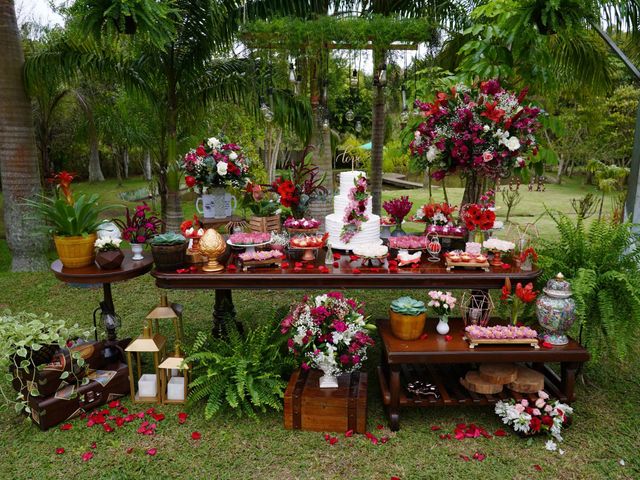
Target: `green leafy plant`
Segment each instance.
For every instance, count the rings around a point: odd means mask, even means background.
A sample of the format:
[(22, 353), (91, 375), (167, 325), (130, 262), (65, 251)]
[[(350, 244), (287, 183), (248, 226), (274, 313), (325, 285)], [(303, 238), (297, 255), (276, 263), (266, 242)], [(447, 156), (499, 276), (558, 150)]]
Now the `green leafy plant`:
[(185, 243), (186, 239), (183, 235), (173, 232), (166, 232), (166, 233), (158, 235), (152, 238), (150, 244), (153, 246), (163, 246), (180, 245)]
[(190, 404), (206, 399), (205, 416), (208, 420), (221, 410), (229, 407), (235, 410), (239, 416), (245, 414), (256, 419), (256, 410), (263, 412), (268, 408), (282, 410), (282, 399), (287, 383), (282, 376), (294, 368), (293, 357), (284, 353), (283, 344), (286, 339), (279, 333), (276, 325), (272, 322), (257, 327), (242, 337), (234, 326), (227, 327), (227, 339), (213, 338), (202, 332), (198, 334), (186, 362), (193, 366), (193, 380), (190, 385), (191, 391), (189, 398)]
[(620, 224), (606, 220), (596, 220), (588, 228), (580, 217), (576, 222), (561, 212), (548, 212), (555, 223), (560, 237), (553, 241), (543, 241), (539, 254), (539, 266), (545, 271), (540, 280), (542, 286), (548, 278), (562, 272), (571, 284), (576, 304), (576, 313), (582, 337), (595, 359), (611, 353), (620, 358), (624, 358), (636, 342), (638, 335), (637, 325), (640, 319), (640, 239), (634, 231), (631, 223)]
[[(56, 320), (49, 314), (40, 315), (24, 312), (13, 313), (7, 310), (0, 314), (0, 372), (4, 373), (7, 382), (15, 382), (14, 386), (18, 393), (9, 393), (4, 387), (6, 382), (0, 382), (0, 392), (5, 406), (13, 405), (17, 413), (24, 411), (29, 414), (28, 398), (39, 394), (35, 380), (38, 371), (49, 361), (52, 354), (59, 349), (66, 349), (68, 340), (80, 337), (88, 339), (91, 335), (91, 330), (82, 329), (76, 324), (68, 327), (64, 320)], [(84, 361), (81, 357), (79, 352), (73, 352), (70, 356), (78, 368), (84, 367)], [(76, 375), (73, 367), (70, 372), (63, 372), (61, 378), (65, 378)], [(77, 378), (77, 382), (85, 381)]]
[(404, 296), (397, 299), (392, 302), (390, 306), (391, 310), (397, 313), (405, 315), (415, 316), (419, 315), (423, 313), (427, 310), (424, 302), (416, 300), (408, 296)]

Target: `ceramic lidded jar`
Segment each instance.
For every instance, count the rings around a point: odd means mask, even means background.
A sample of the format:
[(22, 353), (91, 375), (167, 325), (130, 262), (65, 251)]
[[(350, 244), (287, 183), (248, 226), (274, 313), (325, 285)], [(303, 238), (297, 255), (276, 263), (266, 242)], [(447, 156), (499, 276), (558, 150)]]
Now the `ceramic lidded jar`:
[(575, 302), (571, 297), (572, 294), (570, 284), (564, 277), (562, 273), (558, 273), (555, 278), (550, 279), (536, 303), (536, 311), (539, 324), (545, 329), (544, 340), (553, 345), (566, 345), (569, 340), (566, 334), (573, 324), (575, 319)]

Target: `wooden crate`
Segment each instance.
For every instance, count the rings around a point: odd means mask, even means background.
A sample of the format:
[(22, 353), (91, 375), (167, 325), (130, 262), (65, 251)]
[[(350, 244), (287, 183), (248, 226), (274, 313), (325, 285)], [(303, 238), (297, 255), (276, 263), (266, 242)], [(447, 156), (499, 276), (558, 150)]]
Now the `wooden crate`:
[(280, 217), (276, 215), (277, 216), (263, 217), (250, 217), (249, 222), (249, 227), (252, 232), (269, 232), (273, 231), (280, 232)]
[(284, 398), (284, 424), (286, 429), (291, 429), (343, 433), (349, 430), (359, 433), (366, 433), (367, 407), (367, 374), (360, 372), (338, 376), (339, 388), (327, 389), (319, 389), (319, 379), (323, 372), (316, 370), (296, 370), (291, 377)]

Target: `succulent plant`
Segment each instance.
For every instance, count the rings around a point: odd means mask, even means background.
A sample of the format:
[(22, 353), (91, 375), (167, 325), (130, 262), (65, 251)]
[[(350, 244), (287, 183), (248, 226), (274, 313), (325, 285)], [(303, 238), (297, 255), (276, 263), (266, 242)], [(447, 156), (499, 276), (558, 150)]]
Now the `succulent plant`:
[(390, 306), (391, 310), (397, 313), (405, 315), (416, 316), (426, 312), (427, 309), (424, 302), (405, 296), (406, 297), (401, 297), (393, 301)]
[(165, 246), (178, 245), (182, 244), (186, 242), (186, 238), (182, 235), (174, 232), (168, 232), (163, 234), (158, 235), (152, 238), (151, 242), (150, 242), (152, 246)]

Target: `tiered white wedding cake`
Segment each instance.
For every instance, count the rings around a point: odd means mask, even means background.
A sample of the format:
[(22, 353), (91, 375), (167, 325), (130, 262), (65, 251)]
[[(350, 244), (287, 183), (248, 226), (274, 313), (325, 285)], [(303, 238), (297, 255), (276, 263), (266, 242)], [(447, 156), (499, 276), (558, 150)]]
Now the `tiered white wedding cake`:
[(345, 223), (344, 219), (350, 204), (349, 194), (352, 188), (354, 188), (356, 179), (361, 175), (366, 178), (365, 172), (357, 171), (340, 172), (339, 181), (339, 194), (334, 197), (334, 213), (325, 217), (326, 230), (329, 234), (328, 241), (332, 248), (343, 250), (350, 250), (356, 245), (361, 245), (365, 244), (374, 245), (378, 245), (382, 243), (380, 236), (380, 216), (372, 214), (372, 205), (370, 197), (367, 201), (365, 213), (368, 219), (360, 225), (360, 231), (357, 232), (346, 242), (341, 239), (341, 234)]

